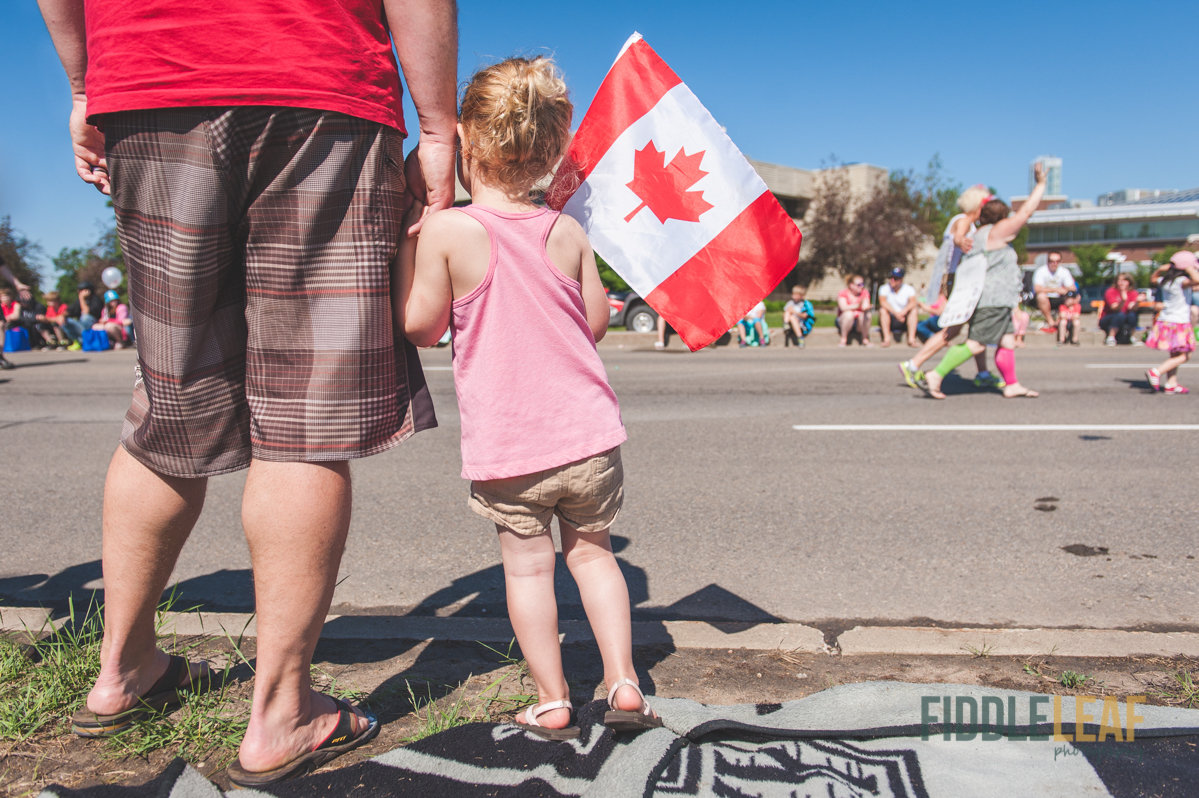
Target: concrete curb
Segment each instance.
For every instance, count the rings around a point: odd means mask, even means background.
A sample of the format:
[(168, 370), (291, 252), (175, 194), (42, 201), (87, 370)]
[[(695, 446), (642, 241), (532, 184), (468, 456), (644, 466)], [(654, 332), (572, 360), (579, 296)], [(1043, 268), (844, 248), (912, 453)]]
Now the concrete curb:
[(1047, 655), (1085, 657), (1172, 656), (1199, 656), (1199, 633), (1160, 633), (1107, 630), (1011, 629), (954, 629), (903, 627), (859, 627), (840, 634), (838, 643), (843, 655), (852, 656), (889, 654), (1033, 656)]
[[(1199, 656), (1199, 633), (1162, 633), (1109, 630), (1012, 629), (953, 629), (914, 627), (857, 627), (841, 634), (836, 642), (843, 656), (886, 655), (957, 655), (1113, 657), (1145, 656)], [(678, 649), (731, 649), (796, 651), (806, 653), (832, 653), (819, 629), (798, 623), (710, 623), (698, 621), (633, 622), (633, 636), (635, 645), (668, 645)], [(505, 644), (515, 637), (507, 619), (445, 617), (344, 615), (328, 617), (322, 631), (322, 638), (348, 640), (432, 640)], [(190, 613), (168, 614), (160, 630), (165, 635), (256, 638), (256, 619), (249, 613)], [(66, 619), (50, 620), (51, 612), (42, 608), (0, 608), (0, 632), (43, 631), (61, 626)], [(586, 621), (561, 621), (558, 627), (564, 643), (590, 642), (594, 639)]]

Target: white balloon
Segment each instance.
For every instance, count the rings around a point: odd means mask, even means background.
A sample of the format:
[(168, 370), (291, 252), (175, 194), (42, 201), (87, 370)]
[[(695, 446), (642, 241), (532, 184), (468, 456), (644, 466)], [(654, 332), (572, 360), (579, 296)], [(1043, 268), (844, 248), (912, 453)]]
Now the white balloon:
[(105, 286), (111, 289), (117, 289), (121, 284), (124, 278), (122, 272), (116, 266), (110, 266), (103, 270), (101, 275), (101, 279)]

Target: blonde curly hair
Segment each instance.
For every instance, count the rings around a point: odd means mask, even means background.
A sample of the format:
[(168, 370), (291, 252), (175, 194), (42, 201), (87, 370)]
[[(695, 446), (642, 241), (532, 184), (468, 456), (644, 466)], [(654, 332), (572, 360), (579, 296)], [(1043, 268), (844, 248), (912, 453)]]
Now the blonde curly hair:
[(958, 198), (956, 203), (962, 211), (966, 213), (970, 213), (979, 208), (983, 203), (991, 197), (991, 193), (986, 186), (979, 184), (966, 189)]
[(573, 109), (563, 77), (552, 60), (544, 55), (533, 58), (514, 57), (478, 71), (464, 87), (459, 116), (466, 139), (461, 145), (473, 164), (486, 178), (512, 190), (527, 190), (551, 171), (569, 144)]

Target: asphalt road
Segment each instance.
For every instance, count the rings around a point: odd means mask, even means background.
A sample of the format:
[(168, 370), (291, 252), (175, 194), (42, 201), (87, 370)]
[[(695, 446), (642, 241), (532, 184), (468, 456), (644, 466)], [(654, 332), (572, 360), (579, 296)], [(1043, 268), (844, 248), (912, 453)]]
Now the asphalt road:
[[(909, 351), (829, 348), (658, 352), (614, 345), (601, 350), (627, 426), (625, 508), (614, 530), (638, 617), (735, 621), (781, 619), (837, 629), (859, 621), (1104, 628), (1199, 629), (1199, 539), (1194, 488), (1199, 431), (794, 431), (793, 424), (1185, 424), (1199, 422), (1199, 396), (1151, 395), (1141, 373), (1157, 354), (1127, 347), (1031, 348), (1019, 354), (1021, 379), (1044, 393), (1040, 400), (1007, 400), (962, 381), (947, 382), (948, 401), (935, 402), (901, 385), (894, 363)], [(100, 518), (103, 481), (133, 382), (132, 352), (98, 354), (28, 353), (12, 357), (22, 368), (0, 374), (0, 442), (6, 463), (0, 525), (0, 598), (9, 603), (58, 602), (100, 586)], [(458, 424), (448, 350), (423, 353), (441, 425), (384, 454), (354, 464), (355, 516), (334, 606), (340, 612), (409, 612), (492, 616), (503, 611), (502, 576), (493, 528), (466, 508), (466, 484), (459, 477)], [(253, 606), (250, 561), (238, 518), (243, 475), (212, 479), (207, 507), (177, 567), (183, 604), (241, 610)], [(577, 594), (562, 574), (563, 617), (581, 617)], [(1199, 383), (1199, 371), (1183, 371), (1183, 382)]]

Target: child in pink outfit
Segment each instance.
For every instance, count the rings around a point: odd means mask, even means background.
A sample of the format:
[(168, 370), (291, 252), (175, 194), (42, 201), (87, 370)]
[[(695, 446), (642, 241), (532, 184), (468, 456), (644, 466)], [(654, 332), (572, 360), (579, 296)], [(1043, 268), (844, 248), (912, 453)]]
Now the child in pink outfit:
[[(550, 58), (512, 58), (476, 73), (464, 92), (459, 120), (459, 178), (472, 196), (472, 205), (426, 216), (417, 238), (403, 241), (393, 275), (395, 310), (406, 336), (417, 346), (432, 346), (450, 328), (453, 338), (453, 368), (461, 420), (462, 477), (472, 480), (468, 506), (495, 524), (500, 543), (511, 623), (538, 690), (538, 703), (519, 715), (516, 724), (551, 741), (579, 737), (561, 661), (553, 580), (555, 555), (550, 525), (558, 517), (564, 559), (576, 581), (603, 660), (610, 707), (604, 722), (613, 729), (633, 731), (662, 725), (640, 691), (632, 661), (630, 602), (624, 578), (613, 554), (608, 531), (622, 507), (624, 478), (619, 446), (626, 438), (617, 400), (595, 347), (607, 330), (609, 307), (590, 244), (577, 221), (534, 204), (529, 191), (561, 157), (568, 143), (572, 109), (563, 80)], [(405, 219), (405, 230), (421, 218), (425, 207), (417, 200)], [(410, 187), (423, 185), (415, 157), (409, 156)]]

